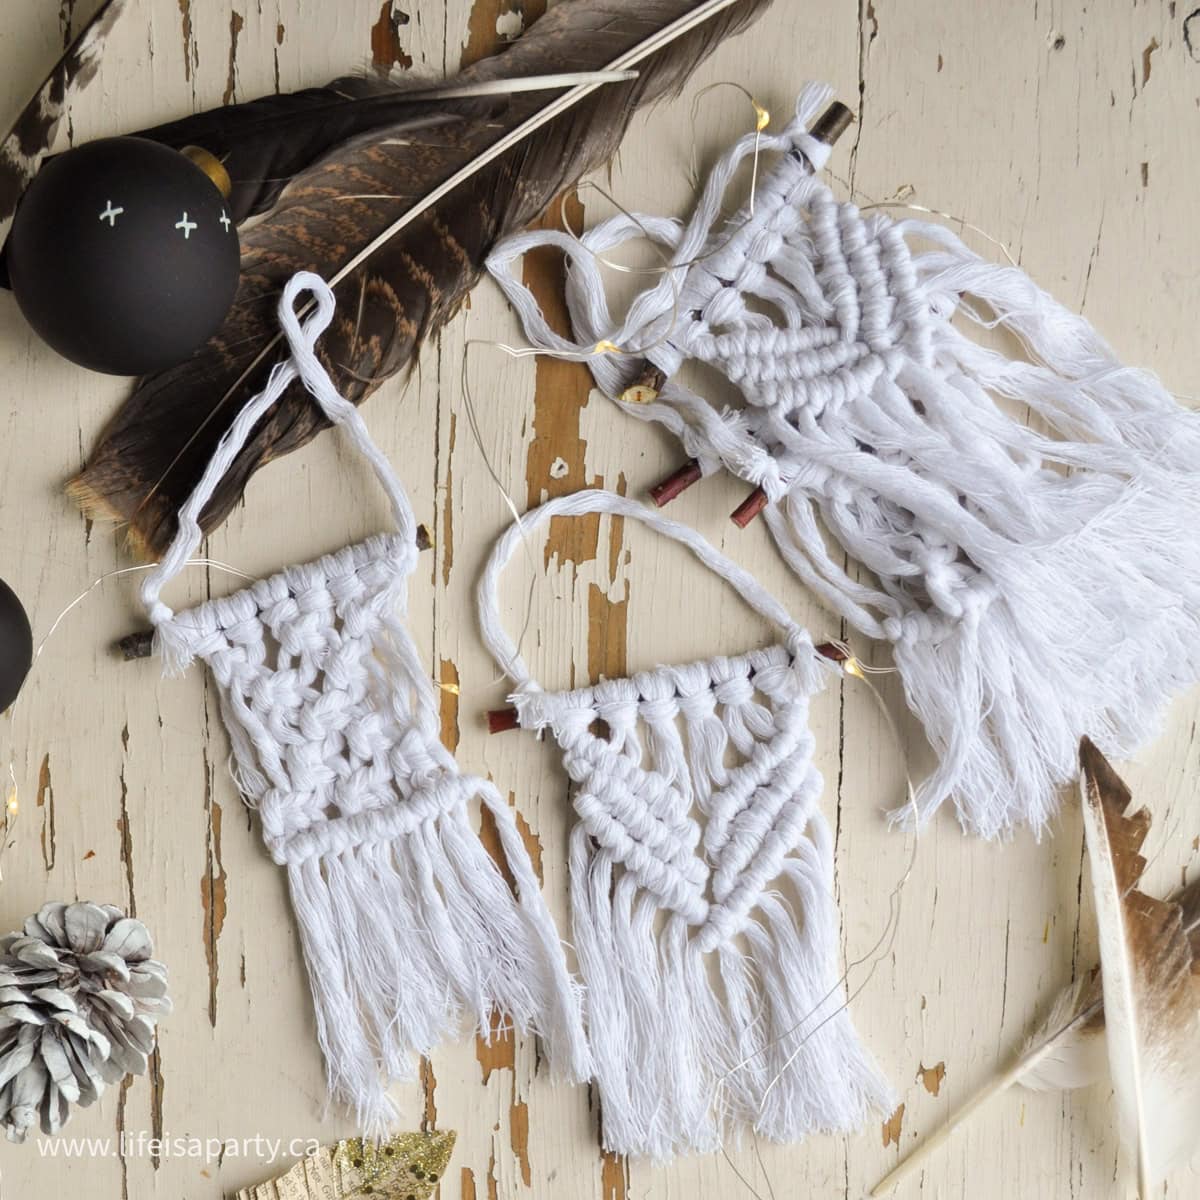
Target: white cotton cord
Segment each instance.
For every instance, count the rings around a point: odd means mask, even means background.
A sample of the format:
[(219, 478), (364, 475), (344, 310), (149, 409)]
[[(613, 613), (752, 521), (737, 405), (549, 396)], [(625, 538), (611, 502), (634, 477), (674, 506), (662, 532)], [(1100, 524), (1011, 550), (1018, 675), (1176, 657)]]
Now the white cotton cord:
[[(889, 707), (868, 675), (893, 673), (895, 669), (868, 666), (855, 656), (844, 642), (835, 639), (828, 643), (847, 654), (841, 665), (844, 674), (859, 680), (865, 685), (885, 723), (904, 768), (906, 805), (911, 817), (910, 830), (911, 836), (903, 870), (887, 897), (887, 915), (877, 939), (863, 954), (848, 963), (839, 977), (800, 1020), (757, 1051), (755, 1055), (732, 1065), (717, 1082), (713, 1102), (718, 1109), (725, 1103), (723, 1094), (731, 1079), (754, 1064), (754, 1058), (767, 1053), (777, 1045), (795, 1042), (786, 1060), (770, 1080), (762, 1096), (762, 1110), (766, 1109), (771, 1094), (781, 1082), (808, 1042), (833, 1019), (849, 1009), (870, 983), (880, 963), (887, 959), (898, 935), (902, 908), (902, 894), (914, 871), (918, 852), (919, 828), (916, 795), (901, 734)], [(866, 975), (847, 993), (841, 1004), (826, 1014), (810, 1029), (805, 1028), (831, 998), (844, 992), (854, 971), (863, 964), (869, 964)], [(728, 1151), (722, 1146), (723, 1156), (732, 1164)], [(757, 1132), (753, 1131), (754, 1143), (757, 1148)]]
[[(707, 231), (719, 214), (723, 193), (736, 167), (744, 158), (766, 149), (781, 152), (800, 148), (811, 163), (822, 156), (805, 132), (807, 122), (829, 95), (827, 88), (809, 87), (798, 102), (796, 119), (781, 136), (763, 139), (760, 131), (741, 139), (709, 179), (692, 222), (684, 228), (674, 221), (635, 215), (616, 205), (622, 215), (602, 223), (583, 237), (578, 249), (591, 254), (592, 264), (552, 234), (527, 234), (508, 240), (489, 260), (489, 269), (515, 307), (533, 343), (541, 348), (590, 358), (590, 346), (601, 340), (619, 345), (632, 345), (635, 330), (661, 331), (644, 353), (660, 349), (666, 374), (671, 375), (676, 352), (664, 343), (674, 338), (680, 306), (679, 274), (718, 255), (735, 254), (735, 243), (744, 242), (752, 216), (747, 207), (710, 238)], [(593, 264), (607, 261), (600, 252), (633, 237), (643, 238), (673, 249), (672, 270), (659, 285), (639, 298), (619, 325), (608, 313), (602, 281)], [(571, 262), (567, 292), (573, 324), (580, 341), (573, 343), (554, 334), (543, 321), (530, 292), (512, 278), (510, 264), (526, 250), (541, 244), (559, 244)], [(705, 452), (667, 404), (640, 405), (626, 409), (643, 418), (663, 421), (683, 438), (687, 449), (709, 470), (713, 464), (712, 451)], [(600, 358), (590, 363), (601, 389), (615, 397), (621, 395), (625, 378), (620, 367)], [(711, 421), (704, 434), (722, 447), (729, 441)], [(678, 384), (669, 382), (667, 399), (674, 399)], [(668, 293), (672, 318), (663, 324)], [(701, 409), (699, 401), (687, 411)]]
[(981, 227), (964, 218), (951, 213), (911, 202), (891, 201), (870, 203), (859, 210), (865, 212), (880, 209), (903, 209), (936, 217), (953, 223), (976, 234), (1000, 250), (1004, 256), (1012, 266), (1019, 268), (1019, 264), (1005, 243), (989, 233)]
[[(615, 493), (593, 490), (547, 501), (499, 538), (481, 576), (477, 596), (483, 640), (515, 685), (510, 698), (522, 728), (551, 733), (561, 748), (578, 820), (570, 836), (569, 872), (574, 950), (585, 989), (587, 1029), (607, 1149), (664, 1159), (684, 1150), (715, 1150), (743, 1122), (777, 1140), (795, 1140), (813, 1129), (850, 1129), (891, 1100), (890, 1090), (859, 1043), (842, 1005), (830, 1012), (837, 958), (832, 835), (817, 805), (822, 782), (812, 762), (814, 740), (807, 722), (809, 700), (837, 668), (762, 585), (691, 530)], [(593, 513), (629, 517), (680, 543), (784, 634), (782, 641), (764, 651), (651, 670), (565, 692), (547, 693), (536, 683), (499, 619), (497, 581), (518, 542), (554, 518)], [(823, 1018), (799, 1051), (786, 1038), (815, 1014)], [(708, 963), (722, 976), (716, 989)]]
[(519, 688), (534, 685), (528, 669), (517, 648), (505, 630), (500, 617), (498, 595), (499, 578), (519, 542), (546, 524), (554, 516), (606, 513), (632, 519), (681, 544), (713, 572), (728, 581), (748, 605), (784, 633), (788, 642), (799, 654), (806, 646), (816, 659), (809, 636), (774, 597), (749, 573), (719, 552), (693, 529), (660, 515), (657, 511), (617, 493), (600, 489), (588, 489), (549, 500), (514, 523), (495, 543), (477, 587), (477, 603), (482, 639), (503, 671)]
[[(332, 320), (336, 304), (331, 287), (319, 276), (302, 270), (287, 282), (279, 302), (279, 318), (290, 356), (273, 367), (264, 390), (246, 404), (221, 439), (198, 484), (178, 512), (176, 534), (161, 561), (142, 584), (141, 600), (156, 631), (156, 644), (167, 674), (179, 673), (191, 659), (186, 649), (189, 634), (174, 622), (174, 612), (161, 599), (162, 589), (196, 548), (203, 534), (198, 519), (213, 493), (257, 425), (298, 377), (330, 422), (343, 427), (355, 447), (370, 464), (388, 498), (397, 531), (404, 544), (415, 551), (417, 524), (408, 500), (388, 460), (374, 443), (357, 408), (340, 396), (316, 354), (316, 342)], [(313, 307), (301, 326), (296, 303), (307, 292)]]
[[(643, 230), (650, 246), (662, 263), (659, 267), (637, 268), (614, 262), (595, 252), (572, 227), (565, 206), (562, 211), (562, 221), (565, 232), (573, 241), (579, 253), (589, 255), (597, 264), (615, 272), (636, 275), (665, 276), (672, 290), (672, 302), (667, 326), (654, 342), (637, 348), (622, 347), (608, 339), (600, 339), (590, 347), (550, 349), (540, 346), (515, 347), (502, 341), (487, 339), (468, 339), (464, 344), (460, 383), (470, 431), (490, 476), (519, 529), (523, 528), (521, 514), (510, 492), (491, 461), (481, 434), (469, 381), (468, 363), (472, 349), (477, 347), (494, 349), (516, 360), (533, 357), (585, 363), (601, 355), (622, 355), (634, 360), (643, 357), (663, 343), (670, 335), (678, 316), (678, 287), (674, 280), (674, 273), (692, 263), (671, 263), (658, 246), (649, 230)], [(528, 543), (525, 549), (532, 569), (524, 616), (517, 642), (518, 650), (524, 643), (531, 622), (537, 579), (537, 562)], [(631, 222), (638, 223), (637, 217), (623, 209), (611, 195), (594, 182), (579, 184), (579, 190), (595, 190), (621, 211)], [(498, 682), (502, 675), (491, 682)]]
[[(944, 224), (886, 214), (900, 199), (862, 208), (838, 199), (812, 171), (807, 89), (784, 136), (762, 138), (763, 148), (784, 151), (762, 181), (752, 216), (744, 205), (728, 238), (720, 204), (734, 171), (754, 148), (742, 137), (716, 165), (687, 223), (651, 216), (612, 218), (585, 234), (588, 248), (601, 252), (648, 231), (685, 262), (721, 247), (681, 273), (677, 321), (646, 359), (666, 381), (650, 403), (630, 404), (632, 365), (601, 355), (588, 362), (598, 387), (629, 413), (674, 432), (703, 475), (724, 468), (765, 495), (768, 528), (791, 569), (860, 634), (890, 642), (909, 704), (939, 762), (917, 793), (923, 821), (949, 799), (966, 830), (987, 838), (1005, 837), (1022, 824), (1041, 832), (1057, 812), (1061, 786), (1075, 776), (1078, 738), (1088, 733), (1110, 757), (1128, 756), (1157, 730), (1166, 700), (1200, 678), (1199, 416), (1182, 408), (1151, 374), (1124, 366), (1092, 325), (1059, 304), (1016, 266), (986, 261)], [(662, 333), (668, 296), (660, 280), (614, 317), (596, 264), (577, 254), (566, 277), (574, 343), (642, 344)], [(533, 344), (564, 348), (511, 268), (514, 258), (555, 237), (535, 233), (508, 240), (488, 260)], [(737, 389), (745, 402), (731, 406), (689, 390), (680, 375), (687, 363), (701, 363)], [(1014, 354), (986, 345), (971, 327), (1007, 329), (1025, 352)]]
[(983, 228), (964, 217), (947, 211), (915, 203), (910, 198), (917, 190), (910, 184), (904, 184), (885, 200), (877, 200), (865, 191), (836, 173), (829, 171), (827, 175), (843, 187), (849, 199), (857, 202), (860, 198), (868, 202), (859, 206), (859, 211), (863, 213), (871, 211), (900, 209), (936, 217), (956, 225), (961, 229), (971, 231), (998, 249), (1012, 266), (1019, 268), (1019, 263), (1006, 243)]
[[(774, 212), (786, 187), (779, 173), (807, 178), (828, 160), (829, 147), (808, 135), (808, 125), (832, 93), (822, 85), (810, 85), (801, 93), (793, 120), (776, 136), (758, 130), (742, 137), (713, 169), (687, 225), (669, 219), (621, 212), (589, 230), (578, 244), (553, 231), (525, 233), (506, 240), (490, 255), (487, 268), (513, 306), (532, 345), (558, 353), (579, 353), (602, 341), (620, 346), (643, 345), (645, 357), (668, 378), (662, 391), (648, 399), (632, 388), (634, 361), (608, 355), (591, 358), (588, 364), (599, 388), (639, 419), (660, 422), (677, 435), (706, 475), (728, 460), (743, 463), (749, 480), (777, 498), (783, 487), (767, 456), (746, 457), (739, 416), (718, 413), (674, 378), (694, 319), (686, 281), (698, 270), (708, 279), (726, 275), (754, 239), (753, 223), (761, 218), (762, 195), (757, 195), (754, 216), (745, 204), (727, 221), (721, 215), (725, 194), (740, 163), (765, 151), (783, 156), (767, 181), (776, 191), (766, 196)], [(597, 259), (616, 246), (633, 239), (647, 239), (670, 251), (671, 272), (636, 298), (619, 321), (610, 312)], [(515, 278), (512, 264), (526, 252), (543, 245), (556, 245), (568, 256), (567, 299), (576, 341), (562, 337), (548, 326), (530, 289)], [(773, 302), (780, 293), (772, 286), (763, 297)]]
[[(465, 343), (461, 369), (461, 388), (471, 434), (489, 475), (513, 517), (516, 528), (521, 532), (525, 551), (531, 571), (524, 616), (517, 641), (518, 652), (526, 637), (532, 619), (533, 601), (537, 580), (537, 564), (531, 544), (525, 537), (521, 514), (507, 487), (494, 466), (485, 446), (478, 422), (469, 382), (468, 363), (471, 349), (478, 345), (486, 345), (511, 353), (513, 357), (519, 357), (518, 353), (499, 343), (471, 339)], [(493, 678), (493, 684), (500, 682), (504, 677), (502, 673)]]
[[(364, 1136), (381, 1136), (397, 1117), (388, 1085), (413, 1075), (416, 1060), (448, 1036), (468, 1031), (490, 1038), (498, 1013), (523, 1032), (541, 1035), (556, 1071), (575, 1080), (591, 1071), (579, 997), (512, 809), (489, 781), (463, 774), (441, 740), (437, 695), (422, 657), (403, 624), (407, 584), (416, 562), (416, 526), (407, 497), (355, 408), (336, 393), (316, 354), (317, 339), (333, 317), (333, 293), (319, 277), (301, 272), (285, 286), (279, 315), (291, 356), (273, 370), (267, 386), (237, 417), (182, 511), (175, 541), (142, 590), (156, 630), (156, 647), (170, 669), (200, 657), (211, 672), (235, 760), (230, 770), (247, 806), (256, 812), (268, 852), (287, 872), (331, 1095), (351, 1106)], [(218, 480), (255, 424), (296, 377), (373, 468), (390, 501), (396, 531), (379, 534), (175, 615), (159, 593), (199, 534), (198, 518)], [(494, 860), (471, 823), (476, 802), (493, 817), (503, 853)], [(303, 292), (313, 295), (313, 311), (301, 324), (296, 311)]]

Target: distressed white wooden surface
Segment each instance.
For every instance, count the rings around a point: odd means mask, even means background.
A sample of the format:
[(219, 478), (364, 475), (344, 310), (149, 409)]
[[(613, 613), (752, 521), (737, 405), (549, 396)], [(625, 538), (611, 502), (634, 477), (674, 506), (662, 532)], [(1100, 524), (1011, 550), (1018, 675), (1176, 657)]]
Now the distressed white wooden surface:
[[(705, 83), (737, 79), (781, 117), (804, 78), (827, 78), (862, 117), (830, 169), (869, 199), (912, 185), (915, 202), (963, 216), (1004, 242), (1038, 281), (1090, 317), (1129, 361), (1153, 365), (1178, 393), (1198, 390), (1195, 332), (1200, 261), (1200, 10), (1186, 2), (942, 4), (935, 0), (780, 0), (760, 24), (707, 61), (683, 100), (637, 119), (607, 186), (626, 206), (683, 210), (693, 145), (703, 165), (748, 121), (744, 103), (731, 88), (708, 93), (691, 123), (689, 100)], [(94, 592), (49, 645), (2, 740), (14, 752), (24, 810), (0, 891), (0, 923), (10, 928), (47, 900), (79, 896), (129, 905), (149, 924), (171, 971), (177, 1012), (162, 1028), (155, 1070), (71, 1121), (70, 1136), (114, 1139), (110, 1154), (51, 1159), (36, 1146), (0, 1146), (0, 1196), (211, 1200), (277, 1172), (249, 1147), (218, 1162), (144, 1152), (150, 1136), (284, 1140), (352, 1133), (340, 1112), (322, 1118), (322, 1075), (283, 875), (267, 860), (226, 769), (227, 744), (202, 672), (164, 684), (151, 664), (119, 665), (105, 648), (135, 620), (131, 582), (119, 579)], [(664, 1167), (602, 1157), (589, 1093), (549, 1083), (531, 1044), (444, 1047), (402, 1096), (409, 1120), (459, 1131), (444, 1199), (529, 1196), (618, 1197), (858, 1196), (1014, 1050), (1055, 990), (1094, 960), (1078, 813), (1068, 802), (1053, 838), (994, 847), (965, 840), (948, 814), (923, 835), (895, 947), (853, 1004), (855, 1020), (902, 1094), (904, 1109), (850, 1138), (817, 1138), (800, 1147), (749, 1146)], [(459, 372), (468, 339), (517, 338), (495, 291), (486, 283), (425, 356), (413, 381), (384, 386), (366, 412), (438, 542), (414, 585), (412, 626), (436, 676), (461, 683), (458, 711), (447, 694), (445, 723), (466, 768), (489, 771), (530, 823), (555, 911), (563, 912), (567, 788), (548, 748), (517, 732), (488, 741), (480, 717), (502, 694), (476, 637), (470, 594), (485, 551), (509, 517), (468, 429)], [(76, 141), (158, 122), (197, 107), (315, 83), (380, 57), (440, 75), (519, 25), (521, 0), (337, 0), (132, 0), (96, 83), (71, 118)], [(38, 634), (93, 577), (128, 563), (114, 531), (88, 526), (59, 491), (126, 387), (64, 364), (30, 334), (7, 294), (0, 294), (0, 385), (7, 399), (0, 450), (0, 572), (29, 604)], [(528, 648), (554, 681), (745, 646), (766, 634), (721, 586), (643, 530), (555, 532)], [(667, 439), (590, 397), (577, 369), (510, 361), (474, 347), (467, 363), (485, 451), (519, 505), (594, 481), (639, 494), (678, 459)], [(1100, 1085), (1075, 1095), (1015, 1093), (1001, 1098), (900, 1194), (981, 1199), (1121, 1196), (1109, 1088)], [(828, 812), (838, 823), (839, 891), (848, 959), (873, 944), (906, 850), (878, 816), (901, 792), (902, 765), (871, 702), (853, 685), (819, 700), (815, 715)], [(211, 554), (255, 573), (328, 550), (381, 526), (385, 505), (360, 465), (331, 435), (255, 477), (244, 506), (211, 541)], [(1126, 773), (1154, 814), (1152, 883), (1167, 890), (1193, 860), (1200, 823), (1195, 696), (1176, 703), (1164, 734)], [(6, 0), (0, 31), (0, 113), (15, 112), (82, 16), (70, 0)], [(738, 534), (725, 518), (739, 491), (720, 479), (695, 488), (672, 509), (761, 576), (819, 636), (838, 629), (785, 573), (760, 528)], [(1183, 1171), (1163, 1194), (1196, 1195), (1196, 1176)], [(507, 594), (514, 614), (522, 596), (520, 559)], [(191, 576), (191, 596), (228, 585)]]

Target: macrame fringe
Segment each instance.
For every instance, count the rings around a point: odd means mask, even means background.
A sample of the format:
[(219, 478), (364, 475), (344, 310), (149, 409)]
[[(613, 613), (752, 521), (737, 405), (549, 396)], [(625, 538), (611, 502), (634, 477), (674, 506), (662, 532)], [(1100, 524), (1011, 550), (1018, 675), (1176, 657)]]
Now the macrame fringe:
[[(871, 1112), (890, 1111), (893, 1093), (858, 1040), (845, 1004), (834, 901), (832, 837), (818, 807), (822, 781), (811, 760), (815, 741), (807, 725), (809, 697), (822, 686), (830, 669), (801, 631), (793, 629), (787, 643), (737, 657), (660, 668), (564, 693), (546, 693), (527, 679), (511, 697), (524, 729), (551, 728), (561, 748), (579, 819), (570, 840), (572, 939), (584, 991), (585, 1016), (606, 1149), (663, 1160), (684, 1152), (713, 1150), (749, 1128), (776, 1141), (794, 1142), (813, 1132), (845, 1132), (859, 1128)], [(714, 555), (709, 565), (728, 577), (737, 569)], [(587, 501), (588, 507), (614, 506), (602, 496)]]
[[(429, 1053), (442, 1036), (470, 1027), (490, 1039), (496, 1017), (543, 1036), (558, 1071), (575, 1080), (589, 1075), (580, 999), (512, 813), (491, 783), (462, 775), (441, 740), (438, 707), (428, 669), (403, 625), (407, 579), (416, 562), (417, 525), (407, 496), (355, 407), (338, 395), (316, 352), (317, 340), (334, 318), (334, 293), (320, 277), (300, 272), (285, 287), (278, 310), (290, 357), (274, 367), (263, 390), (238, 412), (179, 516), (176, 538), (142, 585), (142, 597), (169, 672), (200, 656), (213, 672), (245, 802), (259, 812), (265, 842), (276, 862), (287, 866), (331, 1092), (352, 1106), (365, 1135), (383, 1135), (396, 1113), (386, 1091), (391, 1081), (412, 1077), (416, 1056)], [(161, 597), (162, 589), (193, 553), (200, 540), (199, 514), (262, 417), (297, 377), (370, 464), (389, 500), (395, 529), (255, 582), (240, 591), (175, 615)], [(476, 797), (493, 817), (512, 888), (471, 827), (467, 807)], [(298, 312), (306, 293), (314, 308), (301, 327)]]
[(446, 1038), (473, 1031), (490, 1042), (499, 1016), (525, 1034), (542, 1034), (551, 1063), (571, 1081), (588, 1078), (589, 1065), (577, 1030), (580, 997), (566, 970), (559, 941), (532, 874), (510, 850), (519, 835), (506, 804), (484, 783), (484, 803), (496, 819), (508, 867), (517, 881), (516, 896), (460, 809), (426, 821), (391, 842), (364, 844), (288, 865), (289, 882), (313, 995), (319, 1042), (325, 1058), (330, 1094), (352, 1106), (364, 1135), (375, 1136), (391, 1128), (397, 1113), (386, 1091), (391, 1082), (415, 1079), (416, 1056), (427, 1054)]
[[(1020, 270), (985, 263), (942, 228), (909, 221), (900, 227), (906, 236), (942, 246), (913, 260), (934, 311), (959, 312), (986, 328), (1004, 327), (1021, 341), (1032, 362), (985, 347), (948, 324), (938, 331), (938, 371), (907, 362), (892, 384), (841, 410), (842, 435), (875, 448), (875, 457), (837, 462), (850, 490), (864, 489), (913, 513), (927, 550), (922, 597), (902, 585), (881, 592), (851, 580), (828, 554), (800, 486), (768, 520), (784, 554), (800, 575), (863, 632), (891, 640), (908, 699), (940, 761), (917, 798), (924, 817), (951, 796), (965, 827), (988, 838), (1007, 834), (1023, 822), (1041, 831), (1057, 810), (1059, 789), (1077, 775), (1077, 740), (1085, 732), (1115, 758), (1129, 757), (1157, 732), (1168, 699), (1200, 678), (1200, 417), (1180, 407), (1152, 374), (1122, 366), (1088, 322), (1064, 309)], [(886, 580), (894, 565), (880, 562), (881, 544), (836, 505), (820, 504), (821, 516), (838, 541)], [(833, 468), (836, 449), (816, 451), (810, 469)], [(1031, 424), (1017, 420), (994, 399), (1027, 406)], [(956, 591), (954, 577), (970, 571), (982, 579)], [(955, 551), (953, 558), (935, 562), (938, 543)]]
[[(646, 358), (667, 377), (651, 403), (621, 403), (622, 389), (642, 366), (630, 355), (590, 354), (587, 360), (599, 386), (629, 413), (671, 428), (706, 473), (721, 467), (766, 491), (771, 532), (797, 576), (862, 634), (891, 642), (910, 704), (940, 762), (918, 794), (923, 818), (952, 797), (964, 828), (987, 837), (1005, 836), (1024, 823), (1041, 832), (1057, 810), (1060, 786), (1075, 777), (1078, 738), (1089, 734), (1109, 756), (1129, 757), (1155, 732), (1169, 697), (1200, 679), (1200, 417), (1182, 408), (1151, 373), (1124, 367), (1087, 321), (1063, 308), (1017, 268), (987, 263), (941, 226), (865, 212), (837, 200), (809, 168), (819, 166), (806, 126), (823, 94), (809, 87), (801, 94), (795, 121), (777, 137), (744, 137), (717, 163), (688, 222), (622, 213), (575, 240), (553, 233), (526, 234), (503, 243), (488, 262), (535, 346), (588, 352), (601, 343), (650, 346)], [(597, 255), (644, 235), (666, 247), (679, 268), (634, 299), (620, 320), (610, 315)], [(515, 258), (545, 241), (560, 246), (568, 260), (567, 294), (574, 340), (557, 336), (512, 268)], [(735, 167), (760, 148), (780, 155), (760, 181), (756, 205), (724, 223), (720, 206)], [(740, 388), (745, 404), (723, 408), (689, 389), (679, 371), (699, 361)], [(1022, 343), (1028, 359), (983, 345), (951, 321), (1010, 332)], [(841, 566), (846, 552), (866, 571), (854, 578)]]
[(744, 930), (742, 946), (729, 942), (707, 955), (680, 915), (661, 917), (654, 898), (639, 890), (632, 876), (614, 877), (612, 859), (593, 852), (587, 833), (577, 827), (570, 841), (574, 943), (584, 984), (589, 1038), (602, 1105), (604, 1146), (614, 1153), (647, 1155), (660, 1162), (683, 1152), (711, 1152), (747, 1127), (776, 1142), (792, 1143), (814, 1133), (858, 1130), (872, 1112), (889, 1111), (894, 1099), (891, 1089), (859, 1042), (847, 1016), (838, 972), (837, 922), (831, 892), (830, 863), (820, 861), (824, 850), (802, 842), (801, 859), (790, 861), (779, 883), (786, 892), (767, 892)]

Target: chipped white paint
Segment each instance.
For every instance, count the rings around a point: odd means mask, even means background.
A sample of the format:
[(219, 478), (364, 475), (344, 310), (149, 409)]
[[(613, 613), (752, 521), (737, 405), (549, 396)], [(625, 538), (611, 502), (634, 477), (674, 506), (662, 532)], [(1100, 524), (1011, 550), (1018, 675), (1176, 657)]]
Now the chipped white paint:
[[(1153, 0), (1125, 7), (1033, 0), (993, 5), (779, 0), (751, 33), (722, 45), (681, 100), (636, 120), (606, 187), (627, 207), (685, 211), (693, 153), (703, 167), (753, 118), (733, 88), (706, 93), (692, 122), (690, 98), (709, 82), (738, 80), (772, 113), (785, 113), (804, 75), (828, 78), (862, 118), (833, 155), (829, 170), (868, 202), (912, 185), (914, 203), (963, 216), (1005, 243), (1037, 280), (1092, 319), (1126, 360), (1153, 365), (1176, 392), (1200, 394), (1193, 344), (1200, 238), (1193, 201), (1200, 184), (1200, 9)], [(177, 1011), (161, 1028), (158, 1070), (72, 1118), (71, 1135), (113, 1139), (109, 1156), (64, 1158), (0, 1144), (3, 1195), (215, 1199), (272, 1174), (261, 1139), (329, 1139), (354, 1130), (339, 1112), (321, 1120), (322, 1071), (283, 877), (265, 855), (226, 770), (228, 747), (202, 672), (161, 683), (152, 663), (118, 664), (106, 646), (137, 623), (128, 577), (99, 587), (50, 641), (3, 740), (14, 748), (23, 809), (0, 889), (0, 922), (12, 926), (48, 899), (94, 898), (137, 909), (170, 966)], [(400, 1098), (414, 1128), (427, 1119), (460, 1133), (442, 1197), (751, 1198), (752, 1192), (856, 1198), (1010, 1053), (1060, 985), (1095, 959), (1078, 811), (1069, 804), (1052, 838), (995, 847), (965, 840), (947, 813), (923, 836), (895, 947), (854, 1002), (855, 1021), (902, 1093), (904, 1113), (848, 1139), (815, 1139), (801, 1149), (753, 1145), (663, 1168), (601, 1160), (587, 1094), (552, 1083), (527, 1043), (480, 1054), (472, 1043), (444, 1048)], [(560, 912), (565, 894), (566, 787), (550, 749), (518, 732), (487, 740), (481, 716), (503, 693), (469, 619), (474, 579), (492, 540), (509, 521), (472, 438), (463, 436), (460, 370), (468, 339), (519, 339), (494, 290), (482, 284), (410, 381), (385, 385), (364, 410), (438, 544), (412, 591), (413, 633), (438, 679), (458, 686), (458, 757), (511, 793), (541, 844), (545, 888)], [(237, 0), (140, 0), (115, 33), (100, 75), (70, 123), (76, 140), (129, 131), (222, 101), (316, 83), (369, 61), (381, 0)], [(129, 562), (112, 530), (88, 526), (58, 491), (127, 388), (58, 360), (25, 326), (10, 296), (0, 293), (0, 384), (8, 388), (0, 447), (0, 573), (30, 605), (37, 634), (95, 577)], [(605, 528), (597, 547), (552, 555), (525, 648), (548, 684), (587, 676), (588, 613), (628, 601), (629, 667), (760, 645), (768, 632), (673, 548), (629, 528), (613, 556)], [(1101, 1086), (1073, 1095), (1001, 1096), (902, 1196), (1097, 1200), (1112, 1196), (1116, 1147), (1109, 1091)], [(848, 958), (873, 944), (906, 852), (878, 815), (901, 796), (901, 762), (869, 697), (853, 684), (813, 706), (826, 809), (838, 832), (838, 885)], [(551, 446), (535, 479), (534, 365), (472, 346), (468, 366), (485, 450), (520, 507), (545, 487), (600, 480), (639, 496), (678, 461), (669, 439), (591, 399), (571, 445)], [(255, 575), (324, 552), (383, 527), (387, 514), (370, 480), (330, 435), (255, 476), (245, 503), (211, 541), (210, 554)], [(1200, 833), (1198, 696), (1174, 705), (1162, 738), (1125, 771), (1155, 814), (1150, 881), (1163, 892), (1178, 883)], [(725, 517), (742, 496), (727, 479), (695, 486), (671, 510), (757, 574), (818, 637), (840, 632), (779, 564), (761, 528), (738, 533)], [(396, 35), (417, 71), (454, 71), (471, 29), (507, 31), (533, 1), (483, 0), (473, 27), (470, 0), (406, 4)], [(62, 44), (61, 5), (17, 0), (0, 28), (0, 113), (15, 113)], [(189, 1156), (186, 1142), (148, 1153), (154, 1136), (243, 1139), (219, 1163)], [(196, 571), (174, 589), (178, 602), (238, 586)], [(516, 618), (526, 591), (515, 565), (505, 593)], [(1186, 1170), (1170, 1180), (1169, 1196), (1195, 1195), (1198, 1181)], [(915, 770), (923, 764), (919, 736), (905, 726)], [(583, 194), (589, 221), (606, 210), (594, 192)], [(982, 253), (1000, 252), (967, 230)]]
[(501, 12), (497, 17), (495, 23), (496, 35), (502, 40), (510, 40), (520, 35), (523, 30), (524, 24), (521, 12), (517, 9)]

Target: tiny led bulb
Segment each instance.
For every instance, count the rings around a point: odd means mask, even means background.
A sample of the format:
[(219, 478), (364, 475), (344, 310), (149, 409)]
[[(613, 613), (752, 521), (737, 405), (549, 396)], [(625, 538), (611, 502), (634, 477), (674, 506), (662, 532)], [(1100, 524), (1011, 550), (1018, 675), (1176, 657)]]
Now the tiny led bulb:
[(855, 657), (851, 657), (846, 659), (842, 666), (845, 673), (860, 679), (865, 677), (864, 676), (860, 665)]
[(769, 111), (763, 107), (756, 101), (752, 101), (752, 105), (756, 115), (756, 132), (761, 132), (766, 129), (769, 124), (771, 119)]
[(659, 394), (658, 390), (643, 384), (634, 384), (624, 390), (619, 397), (622, 402), (636, 404), (643, 404), (650, 403), (657, 399)]

